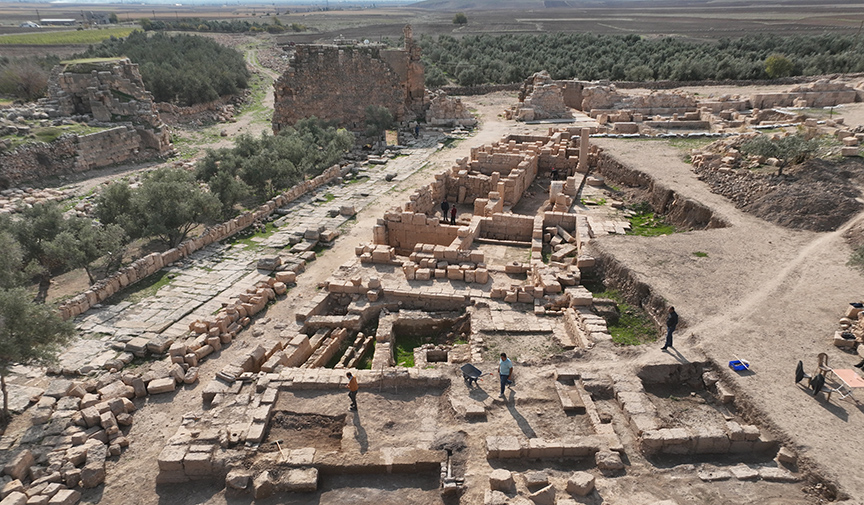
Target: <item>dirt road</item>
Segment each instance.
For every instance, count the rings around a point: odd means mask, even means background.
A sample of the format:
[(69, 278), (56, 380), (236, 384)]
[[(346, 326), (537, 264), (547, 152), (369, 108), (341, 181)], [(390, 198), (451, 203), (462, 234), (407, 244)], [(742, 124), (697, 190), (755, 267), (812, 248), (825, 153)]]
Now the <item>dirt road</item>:
[[(680, 159), (680, 154), (664, 144), (605, 139), (596, 143), (628, 164), (651, 174), (657, 181), (682, 195), (708, 205), (731, 223), (729, 228), (675, 234), (656, 238), (606, 236), (595, 242), (598, 250), (614, 256), (676, 308), (688, 327), (676, 338), (676, 348), (682, 351), (682, 360), (695, 360), (702, 351), (722, 369), (735, 356), (751, 361), (753, 374), (728, 374), (739, 394), (764, 414), (763, 420), (789, 438), (802, 459), (814, 462), (850, 496), (864, 498), (864, 474), (848, 471), (860, 465), (864, 441), (857, 428), (864, 420), (862, 405), (851, 399), (823, 402), (793, 383), (794, 369), (800, 359), (809, 372), (815, 368), (817, 353), (827, 352), (831, 367), (848, 368), (859, 359), (832, 346), (831, 338), (850, 301), (860, 301), (864, 292), (864, 277), (846, 264), (852, 251), (842, 238), (843, 230), (864, 216), (860, 214), (842, 229), (832, 233), (795, 231), (775, 226), (738, 211), (730, 202), (710, 192)], [(676, 360), (656, 349), (644, 349), (643, 361)], [(708, 254), (699, 258), (695, 252)]]

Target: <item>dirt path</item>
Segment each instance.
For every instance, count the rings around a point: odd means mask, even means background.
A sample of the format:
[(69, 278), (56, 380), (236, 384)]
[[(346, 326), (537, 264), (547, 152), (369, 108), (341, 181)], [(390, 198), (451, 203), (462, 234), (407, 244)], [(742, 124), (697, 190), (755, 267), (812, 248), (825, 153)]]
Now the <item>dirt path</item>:
[[(864, 497), (864, 475), (847, 470), (858, 466), (864, 447), (864, 439), (853, 429), (864, 421), (861, 404), (833, 397), (829, 404), (812, 396), (793, 382), (793, 372), (799, 359), (809, 372), (815, 368), (817, 353), (827, 352), (831, 367), (848, 368), (859, 359), (832, 346), (830, 342), (849, 301), (860, 301), (864, 280), (860, 273), (846, 265), (851, 250), (842, 238), (842, 231), (823, 233), (795, 231), (772, 225), (740, 212), (728, 201), (709, 192), (675, 151), (662, 143), (604, 140), (596, 142), (630, 166), (638, 166), (681, 195), (701, 201), (728, 219), (732, 226), (722, 229), (691, 232), (656, 238), (604, 237), (596, 243), (598, 250), (615, 256), (658, 294), (675, 306), (687, 326), (675, 339), (680, 355), (664, 355), (657, 349), (643, 349), (642, 361), (698, 360), (702, 352), (726, 371), (725, 364), (736, 356), (751, 361), (753, 374), (740, 375), (728, 372), (739, 396), (746, 398), (782, 436), (792, 437), (792, 444), (803, 460), (816, 463), (824, 476), (838, 483), (843, 491), (855, 497)], [(696, 257), (695, 252), (707, 253), (707, 257)]]

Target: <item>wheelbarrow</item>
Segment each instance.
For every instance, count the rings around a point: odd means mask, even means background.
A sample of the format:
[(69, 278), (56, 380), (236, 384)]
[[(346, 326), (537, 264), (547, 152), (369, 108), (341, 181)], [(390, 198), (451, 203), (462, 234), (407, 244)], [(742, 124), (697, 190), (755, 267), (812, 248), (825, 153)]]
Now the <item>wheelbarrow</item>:
[(461, 368), (462, 375), (464, 380), (469, 386), (472, 385), (477, 386), (477, 381), (484, 375), (481, 370), (480, 370), (473, 365), (469, 363), (470, 364), (464, 364)]

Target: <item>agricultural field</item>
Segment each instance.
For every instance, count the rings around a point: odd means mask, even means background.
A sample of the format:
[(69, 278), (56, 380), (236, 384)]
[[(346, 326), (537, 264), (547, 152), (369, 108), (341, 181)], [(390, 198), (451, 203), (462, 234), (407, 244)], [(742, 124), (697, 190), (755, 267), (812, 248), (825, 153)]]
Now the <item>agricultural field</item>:
[(81, 30), (56, 31), (33, 33), (0, 35), (0, 45), (31, 45), (84, 44), (94, 44), (113, 37), (121, 38), (127, 36), (137, 28), (131, 27), (114, 27), (110, 28)]

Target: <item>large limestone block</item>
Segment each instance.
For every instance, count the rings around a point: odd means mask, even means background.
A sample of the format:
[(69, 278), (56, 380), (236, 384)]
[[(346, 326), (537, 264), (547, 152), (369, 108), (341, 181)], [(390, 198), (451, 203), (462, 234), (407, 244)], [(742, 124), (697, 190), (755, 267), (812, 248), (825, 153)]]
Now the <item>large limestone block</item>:
[(231, 469), (226, 476), (226, 487), (232, 489), (243, 490), (247, 489), (251, 481), (251, 474), (249, 470), (239, 468)]
[(157, 460), (160, 471), (183, 471), (183, 462), (188, 450), (188, 445), (166, 445), (160, 453)]
[(103, 484), (106, 476), (104, 460), (102, 463), (87, 463), (81, 471), (81, 479), (80, 483), (82, 488), (93, 488)]
[(29, 449), (24, 449), (15, 456), (10, 463), (4, 467), (4, 473), (10, 476), (14, 479), (24, 480), (29, 474), (29, 468), (35, 464), (35, 459), (32, 453)]
[(0, 492), (0, 499), (4, 499), (10, 494), (14, 492), (24, 492), (24, 487), (21, 481), (16, 479), (10, 481), (5, 484)]
[(314, 468), (298, 468), (292, 469), (284, 473), (276, 486), (279, 491), (290, 492), (313, 492), (317, 491), (318, 483), (318, 469)]
[(26, 505), (28, 499), (26, 494), (17, 491), (11, 493), (4, 498), (0, 503), (0, 505)]
[(208, 452), (188, 452), (185, 456), (183, 462), (184, 470), (187, 476), (210, 476), (213, 472), (211, 454)]
[(593, 491), (595, 484), (595, 478), (591, 473), (579, 471), (581, 472), (576, 472), (568, 479), (566, 488), (569, 493), (579, 496), (585, 496), (589, 494)]
[(78, 490), (64, 489), (59, 491), (52, 497), (48, 503), (50, 505), (75, 505), (81, 500), (81, 494)]
[(490, 488), (493, 490), (497, 490), (505, 492), (508, 492), (515, 489), (515, 482), (511, 472), (505, 469), (500, 469), (500, 468), (492, 471), (489, 475)]
[(269, 471), (264, 471), (256, 477), (253, 482), (253, 496), (256, 500), (265, 498), (271, 496), (274, 491), (274, 479)]
[(176, 384), (174, 377), (167, 377), (151, 381), (147, 387), (148, 393), (152, 395), (155, 394), (159, 394), (174, 391)]
[(605, 471), (615, 471), (623, 469), (624, 465), (621, 459), (620, 454), (614, 451), (603, 450), (596, 452), (595, 459), (598, 469)]

